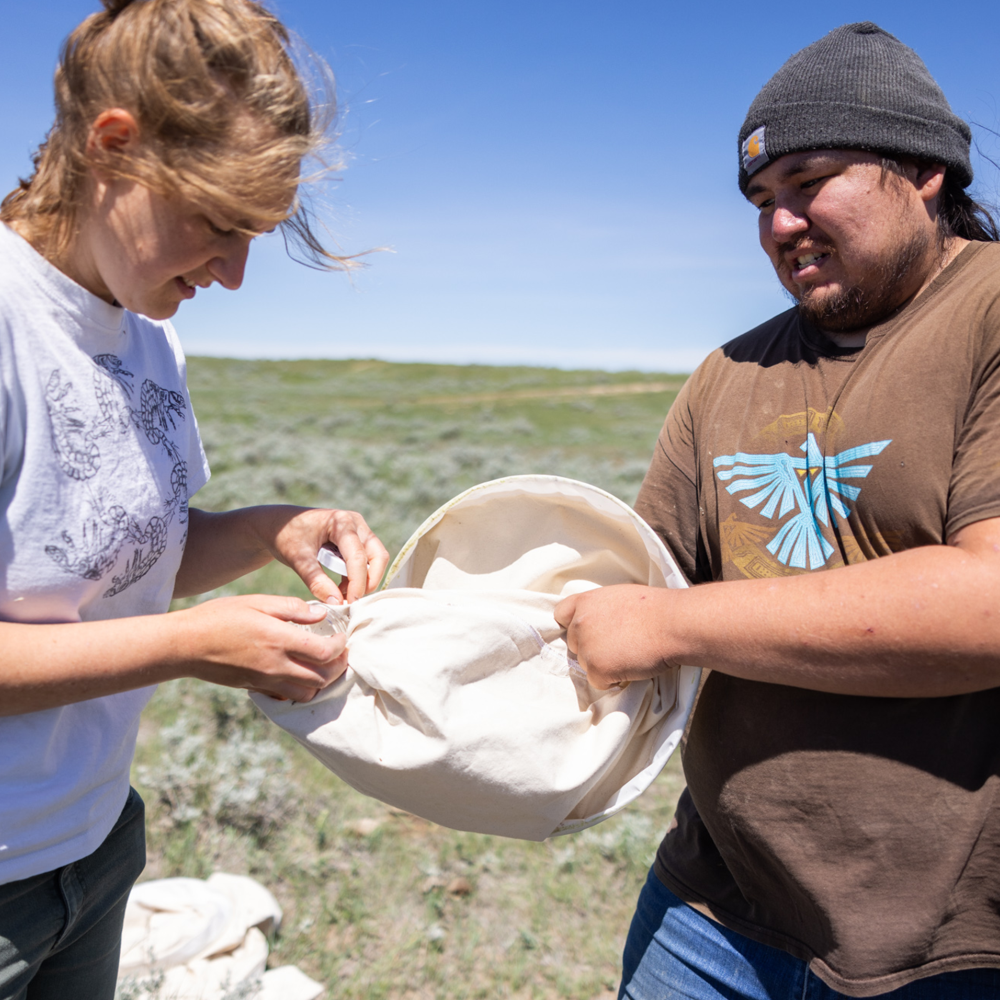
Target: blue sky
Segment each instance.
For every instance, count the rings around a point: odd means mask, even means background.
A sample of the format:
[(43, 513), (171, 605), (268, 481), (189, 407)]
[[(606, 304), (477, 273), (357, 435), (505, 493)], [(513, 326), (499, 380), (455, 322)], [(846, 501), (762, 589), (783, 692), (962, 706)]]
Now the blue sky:
[[(254, 246), (244, 288), (235, 293), (214, 289), (182, 307), (175, 320), (187, 352), (253, 357), (361, 357), (687, 371), (716, 346), (788, 306), (758, 246), (754, 214), (736, 190), (735, 137), (750, 100), (787, 56), (842, 22), (872, 19), (918, 50), (961, 116), (1000, 132), (1000, 4), (976, 2), (952, 23), (939, 3), (844, 2), (791, 8), (729, 3), (453, 0), (280, 0), (275, 9), (337, 73), (343, 113), (341, 125), (347, 168), (323, 193), (327, 223), (345, 251), (390, 246), (352, 279), (308, 270), (286, 259), (280, 238), (263, 238)], [(9, 190), (51, 120), (51, 75), (60, 39), (97, 4), (86, 0), (50, 0), (46, 4), (5, 3), (5, 29), (0, 38), (0, 110), (6, 131), (0, 154), (0, 181)], [(976, 154), (977, 194), (1000, 201), (1000, 176)], [(1000, 140), (974, 127), (983, 151), (1000, 161)]]

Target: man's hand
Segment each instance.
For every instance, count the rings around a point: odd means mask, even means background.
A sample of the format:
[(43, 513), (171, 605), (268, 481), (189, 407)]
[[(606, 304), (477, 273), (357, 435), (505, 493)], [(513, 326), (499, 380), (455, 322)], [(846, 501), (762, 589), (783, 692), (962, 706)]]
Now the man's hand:
[(606, 689), (615, 684), (654, 677), (675, 665), (661, 647), (666, 635), (664, 624), (669, 621), (671, 600), (677, 594), (668, 590), (636, 585), (617, 585), (592, 590), (563, 599), (555, 608), (555, 618), (567, 631), (567, 647), (587, 673), (589, 682), (598, 689)]

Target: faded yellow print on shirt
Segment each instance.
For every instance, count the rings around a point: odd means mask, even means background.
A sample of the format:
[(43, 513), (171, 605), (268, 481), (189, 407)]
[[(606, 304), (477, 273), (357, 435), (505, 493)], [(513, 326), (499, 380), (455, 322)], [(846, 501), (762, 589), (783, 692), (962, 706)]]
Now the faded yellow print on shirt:
[(773, 536), (773, 530), (738, 520), (735, 512), (720, 524), (720, 541), (723, 564), (733, 564), (744, 578), (763, 579), (800, 574), (808, 571), (781, 565), (765, 547)]
[[(821, 543), (814, 539), (808, 559), (789, 560), (787, 547), (774, 554), (776, 535), (773, 521), (761, 521), (759, 510), (747, 514), (755, 520), (745, 520), (734, 512), (720, 523), (720, 545), (723, 564), (731, 564), (743, 578), (760, 579), (794, 575), (820, 568), (829, 569), (866, 561), (892, 551), (890, 541), (879, 533), (856, 536), (843, 531), (850, 526), (844, 515), (843, 499), (855, 499), (860, 485), (871, 466), (856, 464), (861, 459), (878, 454), (891, 441), (884, 441), (843, 452), (844, 466), (830, 475), (834, 495), (829, 502), (843, 506), (834, 520), (835, 531), (824, 531)], [(725, 456), (715, 460), (715, 466), (730, 464), (731, 468), (718, 473), (720, 480), (736, 483), (740, 492), (763, 487), (750, 501), (755, 509), (766, 493), (770, 500), (761, 510), (767, 519), (775, 518), (778, 499), (782, 500), (781, 517), (793, 509), (789, 501), (791, 494), (803, 495), (794, 483), (782, 482), (782, 476), (795, 476), (804, 489), (829, 471), (824, 468), (826, 456), (819, 453), (816, 438), (824, 439), (825, 452), (836, 452), (836, 442), (847, 428), (832, 406), (824, 412), (811, 408), (795, 414), (784, 414), (760, 431), (754, 445), (765, 454)], [(816, 545), (825, 545), (822, 562)], [(748, 506), (742, 503), (736, 508), (741, 512)], [(801, 510), (796, 519), (809, 516)], [(774, 466), (768, 465), (768, 458), (776, 459)]]
[(791, 440), (800, 441), (809, 433), (819, 436), (825, 436), (830, 445), (835, 445), (837, 440), (846, 429), (844, 421), (830, 406), (824, 413), (810, 407), (805, 411), (794, 414), (783, 414), (770, 424), (761, 429), (758, 435), (759, 446), (767, 449), (782, 450), (789, 446)]

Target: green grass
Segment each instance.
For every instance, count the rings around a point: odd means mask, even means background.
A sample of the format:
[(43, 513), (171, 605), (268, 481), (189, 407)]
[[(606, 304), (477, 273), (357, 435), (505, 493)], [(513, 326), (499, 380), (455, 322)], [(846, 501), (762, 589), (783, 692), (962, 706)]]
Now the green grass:
[[(675, 759), (648, 792), (624, 814), (581, 834), (536, 844), (446, 830), (362, 796), (338, 780), (256, 710), (244, 693), (185, 680), (162, 686), (144, 715), (133, 778), (148, 803), (149, 863), (144, 878), (184, 875), (204, 877), (216, 869), (251, 874), (274, 891), (285, 910), (285, 922), (272, 947), (271, 966), (294, 962), (328, 986), (328, 996), (342, 998), (584, 998), (612, 995), (618, 981), (621, 948), (640, 886), (684, 783)], [(192, 503), (211, 509), (277, 501), (336, 506), (361, 510), (393, 554), (418, 524), (444, 501), (479, 481), (520, 472), (558, 473), (591, 482), (633, 502), (664, 416), (684, 378), (664, 375), (474, 366), (402, 365), (371, 361), (255, 362), (190, 358), (189, 383), (214, 478)], [(306, 594), (290, 570), (271, 565), (224, 590)]]
[[(189, 383), (214, 478), (193, 502), (209, 509), (226, 509), (246, 503), (291, 502), (360, 510), (393, 553), (425, 517), (464, 488), (504, 475), (531, 472), (555, 473), (589, 481), (631, 502), (635, 498), (665, 414), (684, 378), (678, 376), (475, 366), (405, 365), (374, 361), (258, 362), (195, 358), (189, 361)], [(663, 391), (599, 393), (665, 385)]]

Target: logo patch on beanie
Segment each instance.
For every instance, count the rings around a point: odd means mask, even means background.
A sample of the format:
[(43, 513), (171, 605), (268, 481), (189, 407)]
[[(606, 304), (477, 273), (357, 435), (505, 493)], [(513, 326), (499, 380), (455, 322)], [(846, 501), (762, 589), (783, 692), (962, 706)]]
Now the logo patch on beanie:
[(742, 150), (743, 167), (747, 174), (752, 174), (769, 162), (765, 144), (765, 134), (766, 126), (761, 126), (752, 132), (743, 143)]

